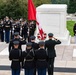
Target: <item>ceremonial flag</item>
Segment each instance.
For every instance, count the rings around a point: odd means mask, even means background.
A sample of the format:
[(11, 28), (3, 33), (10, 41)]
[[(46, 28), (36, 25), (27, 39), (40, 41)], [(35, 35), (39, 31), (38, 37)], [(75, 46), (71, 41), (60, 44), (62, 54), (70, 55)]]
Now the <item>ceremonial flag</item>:
[(28, 0), (28, 20), (36, 20), (36, 10), (34, 5), (32, 1), (33, 0)]
[(36, 14), (36, 9), (32, 1), (33, 0), (28, 0), (28, 20), (35, 20), (37, 25), (38, 25), (39, 33), (42, 41), (44, 38), (43, 33), (44, 35), (43, 29), (42, 29), (38, 19), (37, 18), (39, 17), (36, 17), (37, 12)]

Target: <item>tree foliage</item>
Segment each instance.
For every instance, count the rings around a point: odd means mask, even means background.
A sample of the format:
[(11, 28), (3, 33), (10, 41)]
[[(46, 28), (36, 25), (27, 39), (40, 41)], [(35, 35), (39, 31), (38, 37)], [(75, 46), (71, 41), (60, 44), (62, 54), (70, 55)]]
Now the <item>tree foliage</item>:
[(68, 13), (75, 13), (76, 11), (76, 0), (70, 0), (69, 6), (68, 9)]
[[(28, 2), (27, 4), (28, 0), (0, 0), (0, 18), (5, 18), (3, 17), (7, 16), (11, 17), (15, 19), (15, 18), (19, 18), (24, 17), (22, 18), (27, 18), (27, 6)], [(50, 0), (33, 0), (34, 3), (36, 7), (42, 4), (49, 3), (50, 3)]]
[(51, 0), (52, 4), (69, 4), (69, 0)]
[(76, 11), (76, 0), (51, 0), (52, 4), (67, 4), (68, 8), (67, 12), (70, 13), (75, 13)]

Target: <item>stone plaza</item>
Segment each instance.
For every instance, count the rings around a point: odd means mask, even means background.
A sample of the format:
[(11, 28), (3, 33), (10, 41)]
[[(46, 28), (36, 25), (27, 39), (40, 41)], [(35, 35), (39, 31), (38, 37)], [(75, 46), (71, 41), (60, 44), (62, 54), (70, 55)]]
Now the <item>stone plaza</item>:
[[(60, 45), (56, 46), (56, 50), (57, 56), (55, 60), (55, 64), (54, 75), (76, 75), (76, 44), (72, 44), (68, 45)], [(11, 71), (10, 66), (11, 62), (9, 61), (8, 54), (8, 43), (7, 45), (4, 41), (3, 44), (1, 41), (0, 44), (0, 75), (11, 75)], [(22, 68), (21, 75), (24, 75), (24, 71)], [(25, 46), (26, 45), (22, 46), (24, 50)]]
[[(39, 13), (40, 17), (42, 20), (40, 20), (40, 23), (45, 26), (42, 26), (42, 27), (45, 31), (45, 32), (49, 33), (47, 32), (51, 32), (55, 34), (55, 38), (56, 37), (62, 40), (63, 44), (60, 44), (62, 45), (57, 45), (56, 48), (56, 53), (57, 55), (55, 59), (55, 64), (54, 64), (55, 66), (54, 71), (54, 75), (76, 75), (76, 44), (74, 44), (74, 37), (69, 37), (69, 34), (66, 28), (66, 5), (62, 5), (62, 7), (60, 7), (59, 12), (57, 7), (51, 6), (55, 9), (53, 9), (50, 7), (49, 6), (50, 10), (50, 12), (48, 14), (51, 16), (53, 17), (51, 17), (49, 19), (53, 20), (52, 19), (55, 20), (53, 19), (58, 20), (54, 23), (53, 21), (51, 22), (53, 25), (50, 27), (51, 29), (46, 28), (45, 25), (46, 24), (47, 24), (45, 21), (46, 19), (42, 19), (43, 16), (45, 17), (44, 14), (45, 14), (47, 15), (48, 10), (49, 12), (49, 9), (47, 9), (47, 12), (44, 11), (46, 13)], [(4, 42), (0, 42), (0, 75), (11, 75), (11, 71), (10, 66), (11, 63), (9, 59), (8, 46), (9, 45)], [(24, 75), (24, 71), (22, 68), (21, 73), (21, 75)], [(25, 45), (22, 46), (23, 50), (25, 49)], [(70, 44), (64, 44), (65, 43), (69, 42), (70, 39)], [(44, 10), (41, 10), (38, 9), (38, 13), (40, 11), (40, 12)], [(56, 17), (55, 19), (53, 16), (57, 16)], [(49, 20), (48, 23), (49, 25), (50, 23), (50, 22)], [(57, 31), (54, 31), (54, 27), (55, 29)], [(56, 11), (55, 8), (57, 9)], [(42, 16), (40, 15), (43, 14)], [(66, 34), (67, 36), (64, 35)], [(43, 7), (41, 8), (43, 9)], [(44, 20), (44, 22), (42, 21)], [(47, 27), (49, 27), (48, 25)], [(48, 16), (47, 16), (48, 17), (50, 16)]]

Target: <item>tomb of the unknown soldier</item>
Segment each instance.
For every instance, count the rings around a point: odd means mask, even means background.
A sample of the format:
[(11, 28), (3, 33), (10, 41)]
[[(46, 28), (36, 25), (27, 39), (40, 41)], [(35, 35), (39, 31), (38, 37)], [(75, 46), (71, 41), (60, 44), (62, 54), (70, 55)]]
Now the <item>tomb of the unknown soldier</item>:
[[(70, 39), (69, 32), (66, 27), (66, 19), (67, 9), (67, 5), (63, 4), (64, 5), (59, 4), (61, 5), (57, 4), (44, 4), (40, 6), (39, 5), (36, 9), (37, 13), (37, 18), (41, 26), (46, 34), (48, 34), (50, 32), (54, 34), (54, 36), (62, 41), (62, 44), (70, 44)], [(38, 33), (38, 29), (36, 32), (36, 36)]]

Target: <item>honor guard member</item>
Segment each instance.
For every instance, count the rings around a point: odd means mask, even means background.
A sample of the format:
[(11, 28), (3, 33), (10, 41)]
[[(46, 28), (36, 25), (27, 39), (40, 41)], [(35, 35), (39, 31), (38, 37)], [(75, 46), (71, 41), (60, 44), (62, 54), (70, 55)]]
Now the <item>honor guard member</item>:
[(11, 32), (11, 39), (13, 39), (14, 31), (14, 24), (15, 24), (13, 19), (11, 18), (10, 17), (11, 25), (12, 25)]
[(15, 48), (11, 50), (9, 55), (9, 59), (13, 62), (11, 62), (11, 67), (12, 75), (20, 75), (21, 64), (22, 60), (22, 52), (19, 48), (18, 50), (19, 45), (19, 41), (14, 41), (13, 43), (14, 47)]
[(36, 23), (33, 21), (32, 20), (30, 27), (30, 32), (33, 37), (34, 35), (34, 34), (36, 27)]
[(10, 31), (12, 28), (11, 22), (7, 16), (6, 17), (4, 23), (5, 36), (5, 42), (8, 43), (9, 43), (10, 39)]
[(9, 53), (10, 51), (10, 50), (14, 48), (13, 43), (15, 41), (19, 41), (19, 47), (18, 48), (22, 50), (21, 46), (24, 44), (26, 44), (26, 40), (22, 39), (23, 40), (20, 39), (19, 34), (20, 33), (16, 32), (14, 34), (14, 39), (11, 40), (9, 44)]
[(4, 34), (3, 29), (4, 31), (3, 27), (4, 28), (3, 20), (1, 20), (0, 23), (0, 34), (1, 42), (4, 42)]
[(23, 51), (22, 56), (24, 60), (24, 67), (23, 65), (25, 73), (24, 75), (34, 75), (34, 53), (32, 47), (32, 43), (28, 42), (26, 45), (26, 49), (27, 50)]
[(75, 41), (75, 45), (76, 43), (76, 24), (75, 22), (73, 29)]
[(20, 23), (18, 21), (16, 24), (15, 22), (14, 29), (14, 33), (17, 32), (18, 32), (20, 36)]
[(22, 32), (21, 36), (25, 38), (25, 41), (27, 37), (28, 39), (28, 25), (27, 27), (28, 24), (27, 23), (23, 23), (22, 28)]
[[(45, 43), (45, 48), (47, 49), (48, 59), (48, 65), (49, 63), (48, 71), (48, 75), (53, 75), (54, 63), (54, 62), (56, 55), (55, 49), (55, 45), (60, 44), (61, 44), (61, 41), (55, 38), (54, 38), (52, 33), (50, 33), (48, 34), (49, 40), (46, 40)], [(53, 39), (54, 39), (54, 40), (53, 41)]]
[(39, 46), (35, 41), (36, 36), (35, 38), (35, 36), (31, 36), (30, 38), (32, 45), (32, 49), (33, 47), (34, 51), (39, 48)]
[(35, 51), (35, 56), (36, 62), (36, 66), (38, 73), (38, 75), (46, 75), (47, 62), (47, 53), (45, 49), (45, 44), (42, 40), (40, 43), (39, 41), (39, 49)]
[[(36, 36), (35, 38), (35, 36), (31, 36), (30, 39), (32, 44), (32, 48), (34, 49), (34, 53), (36, 49), (37, 50), (39, 47), (39, 46), (35, 41)], [(36, 75), (36, 69), (34, 69), (34, 75)], [(36, 62), (36, 61), (35, 60), (35, 62)]]
[(30, 24), (29, 29), (29, 37), (33, 36), (34, 34), (34, 28), (33, 24)]

